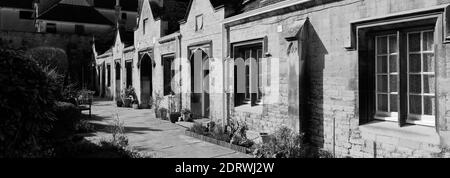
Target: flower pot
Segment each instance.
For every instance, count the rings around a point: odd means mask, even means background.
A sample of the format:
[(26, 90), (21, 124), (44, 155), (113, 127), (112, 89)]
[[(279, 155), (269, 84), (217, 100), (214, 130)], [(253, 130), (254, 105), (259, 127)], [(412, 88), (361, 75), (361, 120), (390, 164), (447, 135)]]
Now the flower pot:
[(132, 100), (127, 98), (128, 99), (123, 99), (124, 105), (124, 107), (131, 107), (131, 104)]
[(184, 113), (183, 116), (183, 121), (186, 122), (192, 122), (192, 120), (191, 113)]
[(117, 103), (117, 107), (123, 107), (123, 103), (124, 102), (120, 101), (115, 102)]
[(173, 112), (175, 113), (171, 113), (170, 116), (170, 120), (172, 123), (176, 123), (178, 120), (178, 118), (182, 115), (178, 112)]
[(167, 115), (167, 110), (165, 109), (160, 109), (160, 115), (161, 119), (166, 120), (168, 120)]
[(154, 110), (156, 118), (161, 118), (161, 112), (160, 114), (159, 109), (156, 109)]
[(139, 104), (132, 104), (132, 108), (135, 109), (139, 109)]

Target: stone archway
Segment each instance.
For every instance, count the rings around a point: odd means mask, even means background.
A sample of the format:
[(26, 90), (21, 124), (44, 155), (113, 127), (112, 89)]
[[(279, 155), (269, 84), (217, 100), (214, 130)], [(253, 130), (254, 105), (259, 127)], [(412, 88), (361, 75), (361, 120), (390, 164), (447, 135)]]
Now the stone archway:
[(194, 117), (208, 118), (210, 113), (210, 89), (209, 85), (210, 81), (210, 63), (208, 54), (204, 50), (200, 49), (195, 49), (190, 57), (191, 69), (191, 111)]

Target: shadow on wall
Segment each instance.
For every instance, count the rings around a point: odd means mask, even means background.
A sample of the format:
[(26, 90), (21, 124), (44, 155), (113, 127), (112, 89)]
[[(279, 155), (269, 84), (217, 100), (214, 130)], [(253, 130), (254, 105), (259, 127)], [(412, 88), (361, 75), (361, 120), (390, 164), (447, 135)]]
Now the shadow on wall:
[(324, 91), (323, 85), (324, 79), (325, 55), (329, 54), (317, 33), (312, 24), (308, 25), (308, 48), (306, 64), (307, 67), (306, 72), (306, 97), (307, 95), (306, 122), (305, 127), (307, 127), (302, 129), (306, 131), (306, 139), (316, 146), (323, 147), (324, 143), (324, 107), (323, 109), (324, 99), (323, 95)]

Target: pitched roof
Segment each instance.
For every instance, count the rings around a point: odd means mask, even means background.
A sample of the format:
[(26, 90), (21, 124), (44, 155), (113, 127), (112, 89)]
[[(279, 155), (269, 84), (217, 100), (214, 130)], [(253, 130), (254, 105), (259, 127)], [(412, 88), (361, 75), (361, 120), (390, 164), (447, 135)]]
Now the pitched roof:
[(33, 8), (33, 1), (35, 0), (0, 0), (0, 7), (7, 7), (16, 8), (27, 9), (32, 10)]
[[(235, 8), (239, 7), (242, 3), (243, 1), (247, 1), (245, 0), (209, 0), (214, 9), (224, 6), (228, 7)], [(184, 18), (180, 20), (180, 23), (182, 23), (186, 21), (189, 15), (193, 1), (194, 0), (189, 0), (189, 4), (186, 11), (185, 16)]]
[(82, 6), (66, 4), (55, 4), (55, 5), (39, 16), (38, 19), (50, 20), (67, 22), (84, 23), (94, 24), (109, 25), (114, 25), (114, 23), (110, 21), (96, 10), (96, 9), (91, 6)]
[(133, 45), (134, 43), (134, 32), (130, 31), (123, 30), (119, 30), (120, 40), (121, 38), (121, 40), (123, 44), (124, 42), (125, 48)]
[[(121, 0), (120, 3), (121, 9), (126, 11), (130, 11), (137, 12), (138, 8), (138, 0)], [(116, 1), (117, 0), (94, 0), (94, 5), (96, 8), (115, 9)]]

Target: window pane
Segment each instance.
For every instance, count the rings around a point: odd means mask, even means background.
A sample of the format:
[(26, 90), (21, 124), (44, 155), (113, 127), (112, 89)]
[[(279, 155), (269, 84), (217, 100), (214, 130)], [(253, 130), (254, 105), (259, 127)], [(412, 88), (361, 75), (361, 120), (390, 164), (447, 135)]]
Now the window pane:
[(433, 51), (434, 36), (434, 32), (432, 31), (428, 31), (430, 32), (424, 32), (423, 35), (423, 51)]
[(420, 38), (421, 34), (419, 33), (412, 33), (408, 35), (408, 39), (409, 51), (412, 52), (419, 52), (420, 50), (420, 40), (421, 42)]
[(396, 95), (390, 95), (390, 112), (398, 112), (398, 108), (397, 103), (398, 103), (397, 99), (398, 101), (398, 96)]
[(410, 54), (409, 57), (409, 72), (421, 72), (421, 55), (419, 54)]
[(377, 76), (377, 84), (378, 88), (377, 86), (378, 89), (377, 90), (378, 92), (382, 92), (387, 93), (388, 91), (388, 85), (387, 87), (388, 83), (387, 76), (385, 75), (380, 75), (382, 76)]
[(390, 75), (390, 79), (389, 77), (390, 82), (389, 84), (390, 92), (395, 92), (399, 91), (397, 89), (398, 85), (397, 87), (398, 81), (398, 76), (396, 75)]
[(377, 73), (387, 73), (387, 57), (385, 56), (379, 56), (377, 59)]
[(390, 36), (389, 39), (389, 53), (397, 53), (398, 51), (397, 41), (397, 37), (396, 35), (394, 36)]
[(424, 93), (433, 93), (431, 94), (435, 93), (435, 79), (434, 75), (424, 75)]
[(421, 75), (410, 75), (409, 78), (409, 92), (412, 93), (420, 94), (421, 92)]
[(378, 37), (377, 40), (377, 54), (387, 54), (387, 37)]
[(378, 111), (380, 111), (388, 112), (388, 95), (384, 94), (378, 94), (378, 107), (377, 105)]
[(392, 73), (399, 71), (397, 69), (397, 55), (391, 55), (389, 59), (389, 72)]
[(435, 97), (427, 96), (425, 96), (424, 99), (424, 115), (435, 115), (435, 111), (436, 107), (435, 102)]
[(422, 114), (421, 109), (422, 111), (422, 96), (410, 95), (409, 100), (409, 104), (410, 104), (409, 108), (410, 114), (415, 114), (420, 115)]
[(423, 72), (433, 72), (435, 71), (434, 54), (423, 54)]

